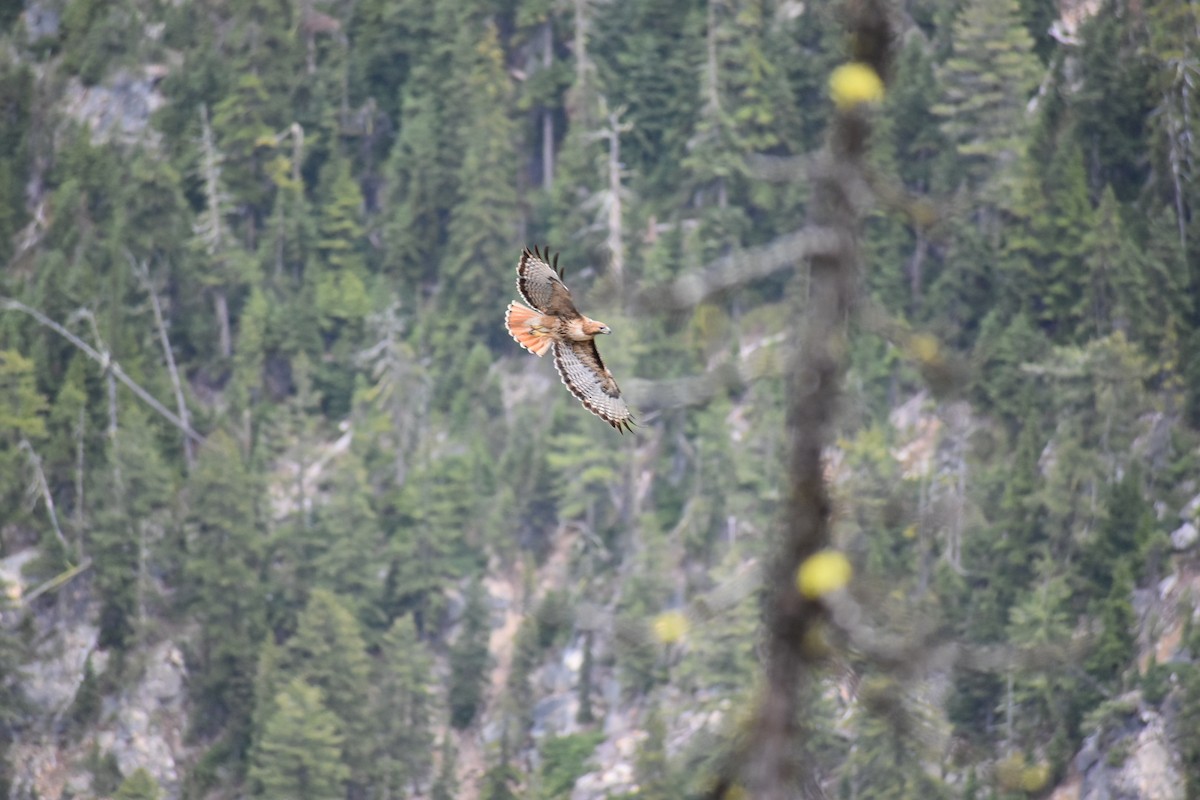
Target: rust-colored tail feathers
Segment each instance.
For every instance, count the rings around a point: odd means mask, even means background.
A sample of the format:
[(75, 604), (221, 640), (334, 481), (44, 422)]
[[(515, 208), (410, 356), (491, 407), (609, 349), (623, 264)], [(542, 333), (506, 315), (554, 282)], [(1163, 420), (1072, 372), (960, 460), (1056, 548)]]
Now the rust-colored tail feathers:
[(511, 302), (507, 308), (505, 316), (506, 326), (510, 334), (522, 347), (538, 356), (543, 356), (551, 347), (554, 340), (543, 323), (542, 315), (535, 311), (515, 302)]

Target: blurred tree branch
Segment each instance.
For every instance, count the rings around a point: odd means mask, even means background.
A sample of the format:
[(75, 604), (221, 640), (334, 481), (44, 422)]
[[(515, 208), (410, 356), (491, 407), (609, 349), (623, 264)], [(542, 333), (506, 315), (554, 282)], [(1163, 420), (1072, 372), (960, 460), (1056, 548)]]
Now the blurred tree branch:
[[(796, 577), (801, 563), (830, 545), (830, 500), (824, 480), (822, 452), (832, 438), (846, 360), (847, 323), (854, 304), (860, 255), (857, 242), (863, 216), (860, 195), (865, 185), (864, 164), (872, 122), (862, 103), (838, 104), (826, 147), (812, 162), (808, 230), (822, 231), (835, 246), (809, 252), (808, 297), (793, 300), (803, 304), (795, 317), (802, 320), (787, 373), (787, 440), (790, 444), (787, 501), (765, 577), (765, 619), (766, 641), (765, 684), (738, 769), (742, 783), (757, 800), (784, 800), (822, 795), (818, 776), (805, 767), (806, 733), (800, 718), (805, 696), (813, 690), (812, 674), (818, 657), (812, 644), (827, 611), (820, 599), (807, 598), (797, 590)], [(855, 61), (869, 65), (880, 78), (885, 77), (894, 38), (892, 11), (884, 0), (852, 0), (844, 5)]]

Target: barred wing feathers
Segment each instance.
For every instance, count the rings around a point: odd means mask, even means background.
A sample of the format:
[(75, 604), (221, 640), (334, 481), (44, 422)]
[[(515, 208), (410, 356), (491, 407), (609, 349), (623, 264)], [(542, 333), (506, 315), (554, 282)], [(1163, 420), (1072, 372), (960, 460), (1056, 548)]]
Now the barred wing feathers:
[(631, 430), (633, 424), (631, 412), (621, 396), (619, 387), (609, 371), (604, 365), (594, 342), (559, 341), (555, 343), (555, 364), (563, 383), (586, 409), (597, 415), (619, 431)]
[(532, 250), (525, 248), (522, 252), (517, 269), (518, 276), (516, 283), (519, 292), (524, 300), (537, 311), (565, 319), (572, 319), (580, 316), (562, 279), (561, 272), (557, 270), (557, 255), (554, 266), (548, 263), (549, 251), (544, 254), (535, 246)]

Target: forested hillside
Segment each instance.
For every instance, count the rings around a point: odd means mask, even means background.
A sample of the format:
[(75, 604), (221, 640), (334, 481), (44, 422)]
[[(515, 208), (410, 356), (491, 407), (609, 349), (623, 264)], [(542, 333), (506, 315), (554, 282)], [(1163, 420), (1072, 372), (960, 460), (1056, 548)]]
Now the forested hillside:
[[(766, 0), (0, 0), (0, 569), (6, 605), (0, 630), (0, 793), (13, 798), (241, 798), (347, 800), (747, 797), (723, 782), (760, 692), (762, 565), (786, 511), (788, 354), (799, 346), (810, 288), (806, 228), (834, 113), (829, 74), (852, 57), (845, 19), (858, 4)], [(1200, 798), (1200, 548), (1200, 101), (1200, 7), (1190, 0), (896, 0), (885, 92), (869, 108), (869, 167), (850, 204), (867, 209), (854, 319), (832, 349), (847, 364), (826, 464), (834, 543), (855, 569), (826, 630), (805, 640), (820, 664), (804, 709), (804, 792), (837, 798)], [(634, 435), (619, 436), (560, 387), (552, 364), (520, 350), (502, 327), (521, 247), (548, 243), (583, 310), (613, 327), (599, 346), (638, 418)]]

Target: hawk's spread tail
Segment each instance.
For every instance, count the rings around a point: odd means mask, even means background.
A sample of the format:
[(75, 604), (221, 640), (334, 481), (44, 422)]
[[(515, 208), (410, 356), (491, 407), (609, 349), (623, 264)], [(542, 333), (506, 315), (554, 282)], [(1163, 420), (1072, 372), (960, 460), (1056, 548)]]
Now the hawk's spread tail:
[(542, 315), (516, 302), (512, 302), (508, 306), (505, 317), (506, 327), (514, 339), (523, 347), (538, 356), (543, 355), (552, 347), (553, 339), (543, 320)]

